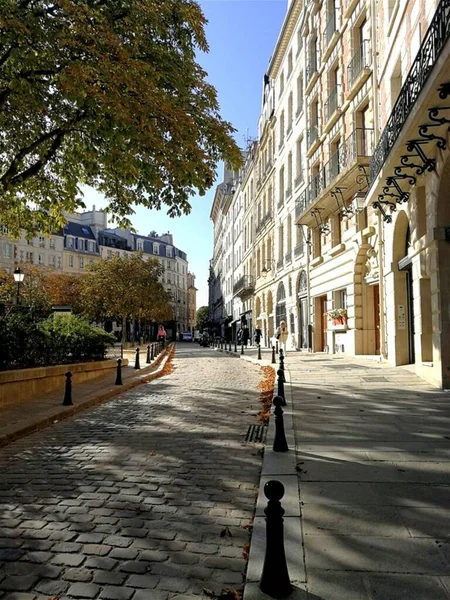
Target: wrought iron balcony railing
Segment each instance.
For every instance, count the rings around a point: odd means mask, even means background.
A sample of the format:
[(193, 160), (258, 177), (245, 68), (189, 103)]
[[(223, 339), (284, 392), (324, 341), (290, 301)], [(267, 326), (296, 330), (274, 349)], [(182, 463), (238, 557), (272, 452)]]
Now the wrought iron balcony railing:
[(285, 197), (287, 201), (292, 195), (292, 186), (290, 186), (286, 189), (286, 192)]
[(272, 217), (272, 212), (270, 211), (268, 211), (260, 221), (256, 229), (256, 233), (258, 234), (265, 226), (267, 223), (271, 221)]
[(298, 245), (294, 248), (294, 256), (297, 257), (302, 254), (304, 253), (304, 245), (303, 243)]
[(336, 21), (336, 12), (333, 10), (329, 16), (329, 19), (326, 25), (324, 33), (324, 48), (326, 48), (329, 44), (334, 34), (337, 30)]
[(423, 87), (450, 35), (450, 19), (449, 0), (441, 0), (438, 6), (413, 63), (402, 87), (398, 98), (393, 108), (384, 130), (373, 153), (370, 168), (370, 176), (372, 183), (382, 168), (384, 163), (399, 135)]
[(338, 85), (332, 89), (325, 103), (324, 110), (325, 108), (325, 122), (327, 122), (333, 115), (339, 107), (339, 87)]
[(315, 53), (310, 57), (306, 70), (307, 82), (309, 82), (313, 76), (315, 74), (318, 72), (317, 65), (317, 57)]
[(242, 275), (236, 282), (233, 287), (233, 294), (241, 297), (248, 296), (252, 294), (255, 288), (255, 282), (253, 277), (249, 275)]
[(368, 129), (356, 128), (331, 157), (329, 161), (319, 171), (311, 181), (309, 186), (302, 192), (299, 199), (296, 204), (295, 213), (296, 220), (305, 212), (308, 207), (326, 188), (332, 184), (341, 173), (349, 169), (357, 163), (358, 159), (369, 159), (373, 146), (373, 129)]
[(318, 124), (314, 124), (308, 129), (307, 134), (307, 139), (308, 147), (312, 146), (312, 145), (318, 138), (319, 137)]
[(300, 186), (304, 180), (303, 171), (303, 169), (297, 176), (295, 179), (294, 184), (294, 188), (296, 188)]
[(365, 39), (354, 54), (347, 68), (348, 70), (348, 82), (349, 88), (351, 88), (365, 68), (370, 68), (372, 59), (370, 51), (369, 41)]

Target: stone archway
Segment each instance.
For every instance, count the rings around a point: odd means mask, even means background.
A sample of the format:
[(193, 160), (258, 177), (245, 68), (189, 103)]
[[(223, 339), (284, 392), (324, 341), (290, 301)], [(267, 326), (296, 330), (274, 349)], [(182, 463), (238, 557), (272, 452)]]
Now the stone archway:
[(354, 291), (353, 312), (349, 316), (349, 325), (353, 331), (354, 341), (354, 354), (375, 355), (380, 354), (381, 345), (380, 334), (380, 299), (379, 276), (379, 260), (378, 253), (372, 245), (366, 242), (360, 246), (354, 262), (353, 287)]

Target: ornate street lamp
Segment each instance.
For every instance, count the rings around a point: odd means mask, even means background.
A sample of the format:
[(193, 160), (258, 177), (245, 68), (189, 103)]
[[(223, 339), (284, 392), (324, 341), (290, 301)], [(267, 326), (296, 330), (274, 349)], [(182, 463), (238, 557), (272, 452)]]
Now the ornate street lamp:
[(18, 266), (14, 271), (13, 275), (14, 279), (17, 284), (16, 304), (19, 305), (20, 284), (23, 282), (25, 275)]

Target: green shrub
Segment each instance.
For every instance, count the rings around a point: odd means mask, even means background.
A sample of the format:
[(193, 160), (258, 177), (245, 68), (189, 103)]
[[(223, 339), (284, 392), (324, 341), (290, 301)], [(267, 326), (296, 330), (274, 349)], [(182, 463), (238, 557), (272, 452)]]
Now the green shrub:
[(2, 341), (0, 353), (0, 369), (9, 369), (70, 363), (104, 359), (108, 346), (115, 345), (115, 336), (89, 324), (86, 320), (71, 314), (56, 314), (44, 319), (38, 318), (31, 313), (13, 312), (0, 319), (0, 337)]

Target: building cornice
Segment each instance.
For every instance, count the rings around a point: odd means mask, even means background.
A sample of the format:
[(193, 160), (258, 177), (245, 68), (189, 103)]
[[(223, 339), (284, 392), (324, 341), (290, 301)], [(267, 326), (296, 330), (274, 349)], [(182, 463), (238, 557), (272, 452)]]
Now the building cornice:
[(276, 43), (275, 48), (269, 63), (267, 73), (271, 78), (276, 79), (278, 72), (283, 60), (286, 50), (303, 7), (303, 0), (293, 0), (289, 7), (282, 25), (280, 33)]

